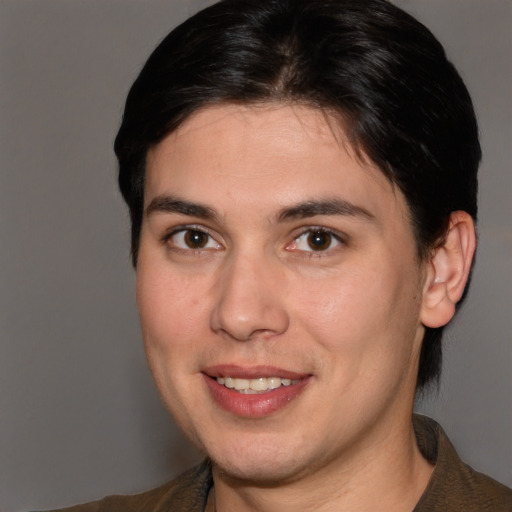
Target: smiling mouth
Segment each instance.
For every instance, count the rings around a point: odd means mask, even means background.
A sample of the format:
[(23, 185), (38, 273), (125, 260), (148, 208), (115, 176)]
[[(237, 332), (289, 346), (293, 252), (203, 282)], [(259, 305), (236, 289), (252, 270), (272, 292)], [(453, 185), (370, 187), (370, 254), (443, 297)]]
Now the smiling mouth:
[(257, 419), (262, 419), (286, 407), (304, 391), (313, 378), (311, 374), (299, 373), (268, 366), (258, 366), (246, 367), (235, 365), (220, 365), (207, 368), (202, 374), (213, 402), (223, 410), (240, 418)]
[(264, 394), (279, 388), (293, 385), (298, 383), (303, 379), (296, 379), (294, 380), (285, 378), (273, 377), (262, 377), (250, 379), (238, 378), (228, 377), (216, 377), (216, 381), (221, 385), (227, 388), (238, 392), (242, 394)]

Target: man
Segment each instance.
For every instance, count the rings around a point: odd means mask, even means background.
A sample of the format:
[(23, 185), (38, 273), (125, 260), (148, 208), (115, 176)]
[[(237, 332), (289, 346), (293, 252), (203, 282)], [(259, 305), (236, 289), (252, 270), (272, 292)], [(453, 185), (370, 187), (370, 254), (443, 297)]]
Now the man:
[(426, 511), (435, 510), (511, 511), (512, 491), (463, 465), (437, 423), (411, 414), (415, 393), (436, 380), (440, 370), (442, 329), (452, 318), (467, 289), (475, 248), (477, 172), (480, 156), (477, 125), (468, 91), (437, 41), (426, 28), (385, 0), (227, 0), (202, 11), (172, 32), (152, 54), (130, 92), (115, 147), (120, 166), (119, 183), (132, 220), (132, 256), (137, 275), (137, 299), (147, 357), (159, 391), (181, 427), (207, 457), (206, 462), (167, 485), (137, 496), (108, 498), (73, 510), (215, 511), (358, 510)]

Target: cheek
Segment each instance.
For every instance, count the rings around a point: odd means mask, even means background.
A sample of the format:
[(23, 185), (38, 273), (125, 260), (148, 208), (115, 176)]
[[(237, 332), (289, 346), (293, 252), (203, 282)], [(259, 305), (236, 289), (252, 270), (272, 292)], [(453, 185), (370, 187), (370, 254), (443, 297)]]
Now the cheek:
[(374, 268), (348, 270), (341, 276), (321, 282), (304, 283), (300, 290), (296, 290), (295, 318), (299, 320), (299, 330), (304, 328), (322, 346), (327, 357), (335, 355), (345, 360), (350, 372), (360, 372), (359, 365), (378, 366), (388, 361), (390, 366), (400, 360), (408, 360), (407, 352), (411, 350), (419, 326), (420, 288), (412, 284), (418, 279), (416, 275), (407, 277), (403, 276), (398, 267), (389, 266), (387, 272), (383, 272), (382, 265)]
[(173, 414), (178, 422), (186, 429), (190, 428), (187, 410), (194, 406), (195, 397), (188, 392), (192, 384), (200, 378), (197, 372), (197, 355), (202, 352), (200, 342), (204, 338), (199, 331), (204, 324), (204, 317), (201, 323), (199, 318), (204, 316), (204, 311), (200, 310), (205, 302), (197, 298), (197, 289), (184, 280), (170, 275), (161, 269), (139, 265), (137, 272), (136, 294), (146, 357), (157, 388), (168, 408)]
[(382, 276), (374, 275), (356, 269), (352, 271), (346, 271), (341, 274), (326, 277), (320, 281), (313, 279), (307, 281), (303, 280), (300, 287), (295, 292), (296, 299), (293, 304), (300, 312), (296, 316), (303, 319), (305, 324), (318, 333), (321, 339), (339, 338), (348, 342), (360, 333), (372, 328), (376, 324), (382, 324), (383, 317), (387, 316), (385, 305), (389, 302), (388, 291), (383, 283)]
[(182, 343), (199, 326), (198, 317), (203, 316), (206, 303), (197, 287), (198, 283), (192, 279), (179, 278), (165, 270), (156, 268), (147, 268), (143, 266), (137, 270), (136, 298), (143, 331), (145, 335), (149, 335), (153, 342), (174, 343)]
[(197, 282), (192, 283), (186, 278), (178, 278), (161, 269), (141, 265), (137, 271), (137, 281), (136, 292), (144, 346), (149, 366), (159, 389), (167, 402), (166, 394), (194, 374), (197, 363), (197, 354), (202, 354), (201, 340), (205, 339), (204, 329), (208, 324), (206, 319), (207, 311), (207, 301), (200, 298), (197, 289)]

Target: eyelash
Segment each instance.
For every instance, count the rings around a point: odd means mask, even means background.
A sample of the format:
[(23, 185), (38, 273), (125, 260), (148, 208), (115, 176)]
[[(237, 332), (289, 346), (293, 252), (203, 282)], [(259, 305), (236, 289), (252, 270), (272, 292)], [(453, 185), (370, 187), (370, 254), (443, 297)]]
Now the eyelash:
[[(294, 236), (292, 242), (286, 245), (285, 250), (293, 253), (295, 248), (289, 248), (300, 244), (299, 240), (306, 235), (319, 234), (330, 236), (328, 248), (316, 250), (309, 244), (311, 250), (298, 249), (298, 252), (309, 257), (321, 257), (326, 255), (333, 250), (333, 243), (335, 243), (334, 248), (338, 245), (345, 245), (345, 237), (337, 232), (333, 230), (320, 226), (307, 226)], [(197, 225), (185, 225), (176, 227), (164, 235), (161, 240), (163, 244), (169, 245), (172, 238), (181, 233), (185, 236), (194, 232), (202, 234), (207, 237), (206, 246), (213, 241), (220, 249), (223, 246), (217, 242), (207, 229)], [(181, 252), (190, 255), (202, 254), (204, 251), (217, 250), (217, 248), (201, 247), (194, 248), (192, 247), (186, 248), (173, 244), (170, 248), (176, 252)]]
[[(179, 226), (173, 229), (162, 237), (162, 243), (166, 244), (168, 245), (172, 239), (172, 238), (181, 233), (185, 236), (193, 232), (202, 234), (208, 239), (206, 243), (207, 244), (213, 241), (219, 246), (221, 246), (210, 233), (204, 228), (200, 226), (194, 225), (186, 225), (184, 226)], [(186, 248), (180, 247), (174, 244), (170, 247), (173, 251), (187, 253), (198, 254), (210, 249), (210, 248), (201, 247), (195, 248), (190, 247)]]
[[(311, 250), (299, 250), (299, 252), (307, 254), (307, 257), (324, 257), (334, 249), (338, 245), (345, 245), (346, 243), (345, 239), (346, 237), (335, 231), (321, 226), (307, 226), (300, 231), (294, 238), (292, 243), (287, 246), (296, 245), (298, 244), (299, 239), (307, 235), (320, 234), (330, 236), (329, 245), (325, 249), (315, 250), (310, 246)], [(294, 249), (286, 249), (291, 251)], [(335, 244), (333, 248), (333, 243)]]

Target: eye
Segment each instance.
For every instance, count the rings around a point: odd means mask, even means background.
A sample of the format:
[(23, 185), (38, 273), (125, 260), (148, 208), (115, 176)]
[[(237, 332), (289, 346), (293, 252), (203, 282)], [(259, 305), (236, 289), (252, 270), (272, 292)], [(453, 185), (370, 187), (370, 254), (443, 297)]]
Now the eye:
[(175, 248), (186, 250), (205, 250), (212, 249), (217, 250), (222, 248), (213, 238), (211, 235), (206, 232), (199, 229), (190, 228), (186, 229), (181, 229), (173, 232), (167, 239)]
[(324, 252), (341, 244), (340, 238), (332, 232), (322, 229), (312, 229), (303, 233), (293, 241), (292, 245), (289, 248), (289, 250), (295, 250), (311, 252)]

